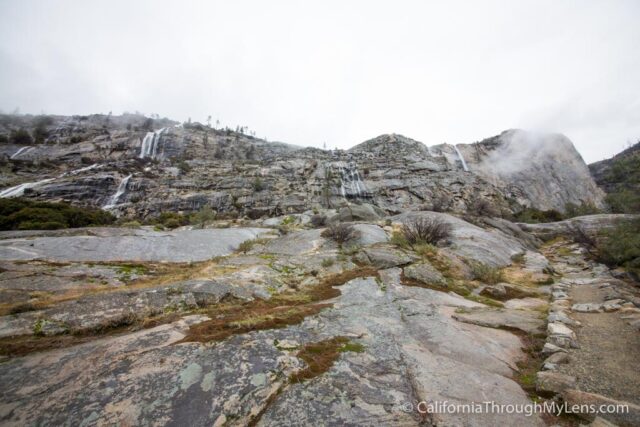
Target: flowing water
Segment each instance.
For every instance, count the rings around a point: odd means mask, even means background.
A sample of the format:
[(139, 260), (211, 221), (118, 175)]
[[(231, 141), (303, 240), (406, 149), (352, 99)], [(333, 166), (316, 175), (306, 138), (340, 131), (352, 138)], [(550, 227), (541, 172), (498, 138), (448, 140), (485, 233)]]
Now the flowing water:
[(116, 206), (122, 196), (126, 191), (128, 183), (132, 176), (131, 174), (123, 179), (120, 183), (115, 194), (112, 196), (107, 204), (103, 206), (103, 209), (110, 209)]
[(157, 154), (158, 146), (159, 146), (162, 134), (167, 128), (163, 128), (159, 130), (154, 132), (148, 132), (145, 136), (143, 140), (140, 153), (139, 158), (143, 159), (149, 157), (153, 159), (156, 158)]
[(31, 146), (25, 146), (27, 147), (23, 147), (18, 150), (11, 156), (10, 155), (10, 159), (14, 159), (25, 152), (30, 150), (31, 149), (35, 148)]
[(464, 170), (468, 172), (469, 170), (465, 160), (462, 154), (457, 147), (458, 146), (453, 145), (454, 148), (456, 152)]
[(339, 174), (340, 182), (340, 193), (343, 198), (365, 198), (369, 196), (369, 194), (360, 175), (355, 162), (342, 163), (342, 162), (336, 165)]
[(53, 181), (56, 178), (50, 178), (39, 181), (35, 182), (25, 183), (6, 189), (0, 193), (0, 198), (7, 198), (18, 197), (23, 195), (25, 190), (28, 189), (34, 188), (40, 185)]
[[(0, 192), (0, 198), (4, 198), (19, 197), (24, 195), (24, 191), (27, 189), (35, 188), (39, 186), (53, 181), (59, 178), (71, 175), (71, 176), (79, 174), (83, 172), (97, 168), (100, 165), (96, 164), (91, 165), (86, 167), (71, 171), (63, 173), (59, 176), (38, 181), (20, 184), (13, 187), (11, 187)], [(17, 152), (14, 156), (18, 154)]]

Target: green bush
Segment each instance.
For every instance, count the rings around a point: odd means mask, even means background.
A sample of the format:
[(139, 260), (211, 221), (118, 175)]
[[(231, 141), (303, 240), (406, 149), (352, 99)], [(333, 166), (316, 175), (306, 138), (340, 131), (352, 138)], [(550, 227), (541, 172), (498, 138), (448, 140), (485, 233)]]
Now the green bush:
[(260, 177), (256, 176), (252, 184), (254, 191), (259, 192), (265, 189), (265, 186), (263, 182)]
[(216, 220), (216, 213), (209, 205), (205, 205), (197, 212), (192, 215), (191, 222), (192, 224), (200, 226), (202, 228), (209, 222)]
[(606, 177), (607, 181), (623, 185), (626, 184), (640, 183), (640, 151), (636, 151), (634, 154), (621, 158), (614, 162)]
[(335, 260), (331, 258), (326, 258), (322, 260), (321, 265), (326, 268), (330, 267), (335, 264)]
[(588, 203), (583, 203), (579, 205), (571, 203), (567, 203), (565, 206), (565, 213), (564, 218), (570, 218), (587, 215), (598, 214), (603, 212), (592, 204)]
[(514, 219), (516, 222), (529, 223), (544, 223), (562, 221), (564, 218), (562, 214), (556, 210), (541, 210), (534, 208), (526, 208), (520, 212), (514, 215)]
[(180, 227), (181, 226), (180, 221), (174, 218), (170, 218), (172, 219), (167, 220), (164, 224), (166, 228), (173, 229)]
[(631, 213), (640, 213), (640, 196), (639, 192), (625, 189), (618, 192), (608, 194), (605, 199), (612, 213), (622, 213), (626, 214)]
[(151, 224), (158, 225), (166, 228), (173, 229), (182, 226), (190, 224), (190, 217), (180, 214), (176, 212), (162, 212), (159, 216), (151, 220)]
[(43, 222), (37, 221), (26, 221), (19, 223), (18, 230), (52, 230), (68, 228), (65, 224), (60, 222), (54, 221), (47, 221)]
[(142, 226), (142, 225), (139, 221), (133, 220), (132, 221), (128, 221), (121, 224), (123, 226), (121, 227), (130, 228), (138, 228)]
[(21, 128), (17, 130), (13, 130), (10, 135), (10, 142), (14, 144), (21, 145), (29, 145), (33, 144), (33, 139), (27, 130)]
[(598, 244), (598, 252), (600, 261), (612, 267), (622, 267), (638, 277), (640, 277), (640, 218), (624, 221), (612, 229), (603, 232)]
[(479, 262), (472, 262), (470, 265), (472, 273), (474, 279), (478, 280), (486, 284), (496, 284), (504, 281), (503, 271)]
[(98, 209), (77, 207), (64, 203), (39, 202), (20, 198), (12, 198), (10, 199), (0, 199), (0, 230), (53, 229), (106, 225), (112, 224), (116, 219), (112, 214)]

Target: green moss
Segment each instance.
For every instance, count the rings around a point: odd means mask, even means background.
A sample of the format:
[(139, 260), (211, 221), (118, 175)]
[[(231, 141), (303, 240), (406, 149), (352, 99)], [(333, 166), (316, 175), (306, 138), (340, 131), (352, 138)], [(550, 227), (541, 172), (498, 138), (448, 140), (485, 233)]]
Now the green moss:
[(321, 263), (322, 267), (327, 268), (332, 266), (335, 262), (335, 260), (331, 258), (324, 258)]
[(296, 220), (297, 219), (293, 216), (286, 216), (282, 221), (282, 225), (286, 226), (289, 225), (293, 224)]
[(362, 344), (353, 342), (348, 342), (338, 349), (339, 352), (349, 352), (362, 353), (365, 351), (365, 347)]
[(471, 294), (467, 294), (469, 295), (463, 296), (468, 300), (499, 308), (503, 308), (504, 306), (503, 304), (490, 298), (475, 295)]
[(42, 336), (44, 334), (43, 333), (42, 329), (45, 323), (45, 320), (41, 319), (38, 319), (34, 325), (33, 328), (33, 334), (38, 336)]

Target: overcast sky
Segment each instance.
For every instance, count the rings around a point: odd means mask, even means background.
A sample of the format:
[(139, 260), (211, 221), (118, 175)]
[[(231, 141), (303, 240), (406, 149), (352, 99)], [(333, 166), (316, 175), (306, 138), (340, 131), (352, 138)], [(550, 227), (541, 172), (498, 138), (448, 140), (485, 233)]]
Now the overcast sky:
[(640, 136), (640, 1), (540, 1), (318, 1), (92, 1), (60, 1), (0, 0), (0, 108), (6, 112), (74, 114), (138, 111), (183, 120), (205, 121), (208, 115), (229, 126), (246, 125), (262, 137), (297, 144), (346, 148), (383, 133), (400, 133), (428, 144), (473, 142), (514, 127), (564, 133), (572, 139), (587, 162), (609, 157)]

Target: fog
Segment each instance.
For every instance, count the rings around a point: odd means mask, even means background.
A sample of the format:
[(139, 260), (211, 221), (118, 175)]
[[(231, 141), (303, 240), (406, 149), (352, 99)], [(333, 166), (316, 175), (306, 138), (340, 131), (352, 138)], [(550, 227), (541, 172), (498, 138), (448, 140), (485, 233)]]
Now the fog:
[(414, 1), (331, 1), (313, 2), (279, 1), (63, 1), (0, 0), (0, 108), (5, 112), (79, 114), (136, 111), (182, 120), (206, 121), (207, 115), (227, 126), (246, 125), (259, 136), (295, 144), (346, 148), (383, 133), (400, 133), (430, 145), (442, 143), (471, 143), (513, 127), (567, 134), (588, 162), (609, 157), (640, 138), (640, 25), (640, 1), (500, 1), (436, 2)]

